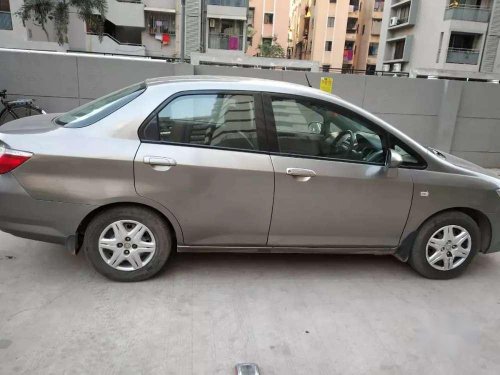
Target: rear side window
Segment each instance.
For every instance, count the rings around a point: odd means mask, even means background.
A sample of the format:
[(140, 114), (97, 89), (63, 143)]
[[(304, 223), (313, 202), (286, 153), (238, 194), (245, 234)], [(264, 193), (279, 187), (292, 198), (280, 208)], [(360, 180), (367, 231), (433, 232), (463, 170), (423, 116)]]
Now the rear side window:
[(147, 126), (146, 134), (152, 134), (151, 127), (158, 130), (160, 136), (155, 139), (165, 142), (245, 150), (259, 150), (257, 135), (254, 96), (243, 94), (224, 94), (195, 94), (181, 96), (173, 100), (157, 113)]
[(76, 128), (88, 126), (104, 118), (130, 102), (144, 92), (146, 87), (144, 83), (141, 83), (124, 88), (90, 102), (74, 109), (58, 117), (54, 120), (56, 124), (67, 127)]

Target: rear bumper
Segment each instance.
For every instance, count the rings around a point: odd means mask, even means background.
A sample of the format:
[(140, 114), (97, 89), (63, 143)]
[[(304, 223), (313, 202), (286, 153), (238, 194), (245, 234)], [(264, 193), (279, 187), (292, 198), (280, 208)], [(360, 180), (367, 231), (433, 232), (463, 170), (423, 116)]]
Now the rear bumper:
[(54, 243), (65, 244), (68, 238), (75, 234), (79, 225), (86, 215), (97, 207), (89, 205), (65, 203), (52, 201), (45, 201), (33, 199), (22, 187), (11, 173), (0, 176), (0, 230), (21, 237), (41, 241)]
[(496, 212), (498, 213), (491, 214), (487, 214), (489, 220), (491, 225), (492, 235), (490, 246), (486, 249), (485, 253), (489, 253), (500, 252), (500, 212)]

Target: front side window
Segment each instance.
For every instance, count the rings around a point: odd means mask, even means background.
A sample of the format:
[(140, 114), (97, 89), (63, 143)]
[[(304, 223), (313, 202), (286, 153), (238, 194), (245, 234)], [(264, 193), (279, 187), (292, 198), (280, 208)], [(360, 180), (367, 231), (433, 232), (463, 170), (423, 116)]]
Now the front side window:
[(141, 83), (124, 88), (90, 102), (74, 109), (56, 118), (55, 123), (62, 126), (75, 128), (88, 126), (104, 118), (130, 102), (144, 92), (146, 87), (145, 83)]
[(335, 106), (306, 99), (284, 98), (275, 97), (271, 99), (280, 153), (290, 155), (300, 155), (370, 163), (382, 165), (385, 163), (385, 154), (383, 144), (383, 131), (366, 122), (361, 117), (342, 113), (336, 110)]
[(257, 138), (254, 98), (252, 94), (194, 94), (177, 97), (169, 103), (154, 116), (151, 123), (158, 128), (160, 141), (172, 143), (188, 144), (245, 150), (258, 150), (259, 146)]

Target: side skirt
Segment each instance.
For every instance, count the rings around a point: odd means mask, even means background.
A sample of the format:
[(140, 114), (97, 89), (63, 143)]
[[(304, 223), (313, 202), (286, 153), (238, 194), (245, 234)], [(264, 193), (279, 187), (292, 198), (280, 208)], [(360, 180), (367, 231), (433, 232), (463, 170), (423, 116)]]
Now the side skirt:
[(392, 255), (396, 253), (397, 248), (334, 248), (312, 247), (254, 247), (202, 246), (177, 246), (177, 251), (181, 253), (183, 252), (200, 253), (251, 253), (287, 253), (310, 254), (362, 254), (385, 255)]

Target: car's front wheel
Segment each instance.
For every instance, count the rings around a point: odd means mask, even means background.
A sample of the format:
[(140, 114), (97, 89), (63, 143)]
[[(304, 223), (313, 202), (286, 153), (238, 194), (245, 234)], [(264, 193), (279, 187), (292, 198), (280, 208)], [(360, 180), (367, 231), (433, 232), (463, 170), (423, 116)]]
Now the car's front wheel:
[(85, 252), (90, 262), (97, 271), (108, 278), (119, 281), (140, 281), (150, 278), (160, 271), (166, 262), (170, 254), (172, 246), (172, 239), (168, 225), (158, 214), (145, 208), (124, 206), (109, 209), (100, 214), (91, 221), (87, 228), (85, 235)]
[(409, 262), (412, 267), (419, 273), (425, 277), (433, 279), (450, 279), (458, 276), (465, 271), (477, 253), (480, 246), (480, 231), (478, 226), (474, 220), (469, 216), (461, 212), (455, 211), (450, 211), (435, 216), (424, 223), (416, 237), (410, 257)]

